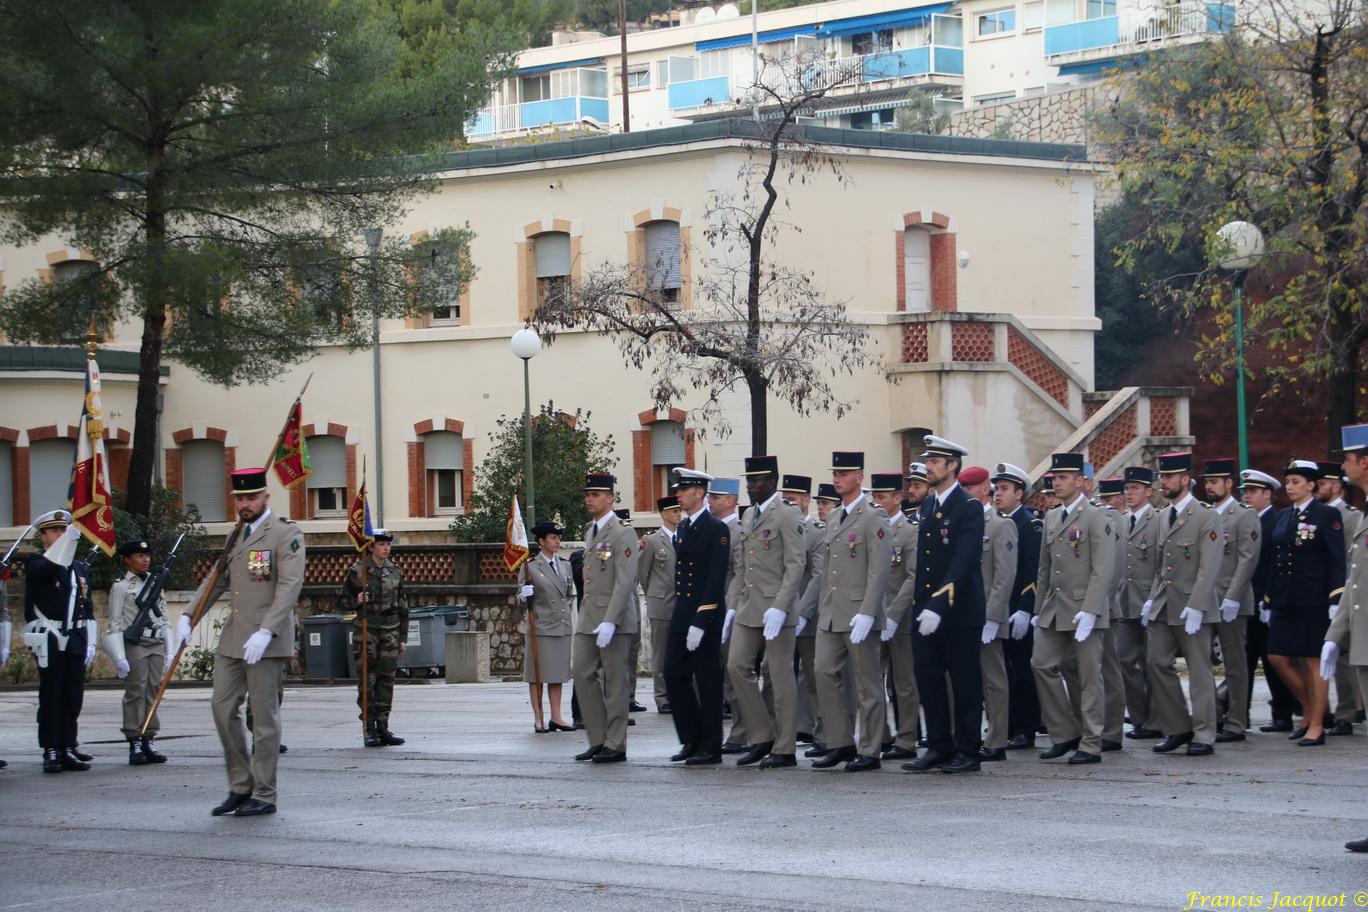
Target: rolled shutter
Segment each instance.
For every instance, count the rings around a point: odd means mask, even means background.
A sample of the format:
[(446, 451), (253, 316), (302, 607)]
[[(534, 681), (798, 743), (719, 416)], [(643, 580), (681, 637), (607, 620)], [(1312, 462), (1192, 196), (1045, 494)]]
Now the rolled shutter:
[(226, 520), (225, 465), (223, 443), (211, 440), (188, 441), (182, 448), (182, 458), (185, 505), (195, 505), (203, 522), (221, 522)]
[(33, 442), (30, 449), (30, 510), (35, 515), (59, 508), (66, 508), (75, 454), (75, 442), (62, 439), (50, 439)]
[(344, 439), (335, 436), (321, 435), (308, 438), (307, 443), (311, 465), (311, 473), (307, 482), (308, 488), (347, 488)]
[(676, 466), (685, 465), (685, 444), (682, 426), (678, 422), (662, 421), (651, 425), (651, 442), (652, 464)]
[(13, 471), (13, 449), (9, 443), (0, 443), (0, 524), (17, 526), (21, 524), (20, 518), (13, 515), (13, 491), (12, 487)]
[(570, 238), (568, 234), (561, 232), (553, 232), (537, 236), (534, 240), (535, 269), (537, 278), (544, 278), (570, 275), (571, 265)]
[(646, 260), (645, 265), (651, 288), (678, 289), (681, 283), (680, 274), (680, 225), (673, 221), (656, 221), (648, 224), (645, 229), (646, 251)]
[(464, 457), (463, 438), (461, 434), (443, 431), (430, 432), (424, 436), (425, 468), (431, 470), (464, 470)]

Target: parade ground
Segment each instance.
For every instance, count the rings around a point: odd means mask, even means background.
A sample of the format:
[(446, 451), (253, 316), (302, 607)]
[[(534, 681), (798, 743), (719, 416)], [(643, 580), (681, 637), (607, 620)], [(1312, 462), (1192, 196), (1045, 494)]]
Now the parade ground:
[[(0, 753), (11, 765), (0, 773), (0, 909), (7, 910), (598, 910), (1075, 910), (1227, 907), (1304, 908), (1315, 897), (1335, 908), (1368, 907), (1368, 856), (1348, 854), (1341, 844), (1368, 835), (1368, 748), (1362, 730), (1318, 748), (1296, 748), (1283, 735), (1254, 733), (1246, 744), (1221, 744), (1214, 757), (1159, 756), (1137, 741), (1099, 766), (1071, 767), (1020, 751), (974, 775), (905, 775), (894, 762), (873, 773), (792, 769), (681, 768), (667, 760), (677, 745), (668, 715), (635, 713), (626, 764), (594, 765), (570, 760), (584, 745), (583, 733), (533, 734), (524, 684), (449, 685), (434, 683), (398, 687), (391, 727), (408, 741), (401, 747), (364, 749), (351, 687), (290, 686), (285, 699), (277, 816), (212, 818), (208, 811), (228, 793), (206, 687), (172, 689), (162, 709), (164, 766), (129, 767), (117, 725), (120, 690), (90, 688), (81, 719), (82, 749), (97, 756), (91, 772), (42, 775), (34, 734), (34, 691), (0, 691)], [(1253, 721), (1268, 719), (1259, 678)], [(650, 682), (643, 679), (638, 692), (649, 704)]]

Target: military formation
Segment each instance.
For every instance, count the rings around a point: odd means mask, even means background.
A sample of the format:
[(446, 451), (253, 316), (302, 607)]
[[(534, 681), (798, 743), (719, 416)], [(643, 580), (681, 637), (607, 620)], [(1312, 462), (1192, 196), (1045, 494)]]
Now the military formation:
[[(564, 529), (546, 522), (531, 529), (539, 547), (521, 569), (518, 597), (528, 616), (525, 669), (538, 732), (571, 729), (560, 717), (560, 686), (570, 679), (588, 744), (574, 759), (597, 764), (626, 762), (638, 650), (649, 643), (656, 710), (671, 717), (681, 747), (669, 759), (686, 767), (723, 764), (770, 769), (798, 767), (799, 750), (815, 770), (872, 771), (895, 759), (906, 772), (966, 774), (1047, 740), (1039, 760), (1095, 765), (1130, 741), (1153, 740), (1155, 753), (1210, 757), (1218, 744), (1248, 739), (1253, 675), (1262, 661), (1273, 715), (1261, 733), (1286, 733), (1296, 747), (1324, 746), (1326, 735), (1352, 735), (1368, 676), (1368, 538), (1368, 522), (1343, 500), (1346, 485), (1368, 486), (1368, 424), (1344, 427), (1342, 463), (1294, 460), (1277, 476), (1216, 458), (1197, 470), (1190, 453), (1163, 453), (1156, 469), (1128, 466), (1118, 478), (1096, 479), (1081, 454), (1056, 453), (1042, 486), (1046, 512), (1026, 506), (1032, 481), (1019, 466), (967, 466), (968, 449), (933, 434), (905, 472), (865, 474), (863, 452), (833, 452), (830, 484), (782, 472), (774, 455), (745, 459), (746, 505), (738, 508), (740, 481), (677, 467), (671, 495), (657, 501), (661, 527), (641, 538), (615, 507), (616, 478), (599, 472), (586, 477), (584, 545), (578, 566), (559, 554)], [(35, 520), (44, 551), (27, 559), (24, 642), (39, 664), (38, 734), (45, 773), (87, 770), (77, 731), (85, 672), (102, 644), (125, 684), (122, 725), (132, 766), (165, 762), (155, 745), (157, 686), (202, 615), (169, 621), (147, 542), (131, 541), (118, 548), (126, 571), (111, 589), (109, 631), (99, 640), (87, 566), (75, 557), (79, 533), (60, 509)], [(229, 598), (213, 672), (212, 715), (224, 752), (230, 794), (211, 813), (253, 816), (276, 812), (282, 678), (295, 647), (295, 617), (306, 557), (300, 529), (270, 509), (265, 469), (231, 473), (239, 526), (196, 602)], [(389, 558), (393, 535), (376, 529), (372, 547), (348, 570), (337, 599), (357, 619), (352, 641), (359, 668), (358, 702), (367, 747), (403, 744), (389, 728), (395, 674), (408, 627), (402, 575)], [(1271, 498), (1281, 488), (1292, 505), (1275, 511)], [(542, 686), (549, 688), (551, 723), (543, 715)]]

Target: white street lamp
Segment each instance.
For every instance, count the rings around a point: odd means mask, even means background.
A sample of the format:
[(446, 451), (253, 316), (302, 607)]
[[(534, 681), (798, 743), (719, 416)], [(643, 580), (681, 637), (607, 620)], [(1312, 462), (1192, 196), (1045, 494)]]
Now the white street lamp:
[(1240, 472), (1249, 467), (1245, 381), (1245, 360), (1242, 306), (1242, 289), (1249, 270), (1265, 255), (1265, 238), (1258, 227), (1246, 221), (1232, 221), (1218, 229), (1213, 247), (1217, 264), (1222, 268), (1233, 273), (1233, 294), (1237, 379), (1236, 383), (1239, 462)]

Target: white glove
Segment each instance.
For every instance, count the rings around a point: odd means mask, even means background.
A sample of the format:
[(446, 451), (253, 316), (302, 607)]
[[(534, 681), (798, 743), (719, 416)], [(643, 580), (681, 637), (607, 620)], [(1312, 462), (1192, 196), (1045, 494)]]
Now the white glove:
[(519, 590), (518, 597), (520, 600), (525, 601), (533, 597), (534, 593), (534, 586), (530, 584), (526, 584)]
[(1259, 620), (1266, 625), (1270, 623), (1271, 619), (1271, 609), (1264, 607), (1259, 607)]
[(1074, 615), (1073, 621), (1076, 626), (1074, 637), (1075, 641), (1079, 643), (1085, 642), (1094, 630), (1098, 616), (1085, 611), (1080, 611)]
[(164, 662), (163, 675), (164, 675), (171, 669), (176, 653), (168, 651)]
[(1032, 615), (1030, 622), (1031, 627), (1038, 628), (1039, 624), (1039, 615)]
[(850, 635), (850, 640), (852, 644), (858, 644), (864, 641), (872, 629), (874, 621), (874, 617), (866, 614), (858, 613), (853, 617)]
[(248, 665), (253, 665), (259, 662), (263, 656), (272, 639), (271, 631), (264, 629), (258, 629), (243, 643), (244, 660)]
[(807, 624), (807, 619), (800, 615), (797, 620), (795, 636), (801, 635)]
[(1322, 679), (1327, 682), (1331, 681), (1335, 675), (1337, 662), (1340, 650), (1337, 644), (1333, 641), (1328, 640), (1323, 643), (1320, 659), (1319, 673)]
[(686, 640), (686, 649), (693, 652), (699, 646), (704, 635), (704, 630), (698, 627), (690, 626), (687, 633)]
[(1335, 603), (1330, 605), (1328, 609), (1328, 616), (1331, 621), (1334, 620), (1339, 609), (1339, 604)]
[(1021, 640), (1027, 635), (1031, 622), (1033, 616), (1023, 610), (1018, 610), (1009, 617), (1010, 631), (1011, 638), (1015, 640)]
[(82, 534), (76, 525), (68, 525), (61, 536), (44, 552), (43, 556), (53, 563), (63, 567), (70, 567), (75, 557), (78, 543)]
[(881, 641), (886, 642), (890, 640), (894, 637), (899, 626), (897, 622), (890, 618), (885, 619), (885, 626), (880, 635)]
[(1189, 635), (1195, 635), (1200, 629), (1204, 619), (1203, 613), (1190, 607), (1185, 607), (1180, 613), (1180, 617), (1184, 622), (1184, 626), (1185, 632)]
[(596, 644), (599, 649), (605, 648), (609, 645), (615, 634), (616, 630), (616, 624), (606, 621), (599, 624), (594, 630), (596, 637)]
[(765, 611), (763, 618), (764, 623), (763, 636), (765, 640), (774, 640), (779, 636), (784, 623), (787, 619), (787, 613), (775, 607), (771, 607)]
[(724, 618), (721, 634), (721, 642), (726, 643), (729, 641), (732, 625), (735, 615), (735, 609), (727, 609)]
[(981, 644), (986, 645), (990, 644), (996, 638), (1001, 626), (999, 622), (990, 619), (985, 621), (981, 634)]
[(90, 667), (94, 662), (97, 652), (97, 647), (94, 642), (90, 642), (87, 647), (85, 659), (85, 667)]
[(177, 624), (177, 639), (178, 647), (187, 645), (191, 642), (193, 628), (191, 624), (190, 619), (187, 615), (182, 614), (179, 618)]
[(130, 671), (130, 665), (126, 659), (121, 659), (116, 662), (115, 668), (117, 676), (122, 679), (128, 675)]
[(1240, 605), (1238, 601), (1226, 598), (1221, 602), (1221, 618), (1224, 623), (1229, 623), (1234, 621), (1238, 616)]
[(934, 633), (938, 629), (941, 619), (940, 615), (929, 609), (924, 609), (917, 615), (916, 619), (919, 625), (918, 632), (924, 636), (928, 636)]
[(1151, 599), (1145, 601), (1142, 607), (1142, 611), (1140, 619), (1142, 626), (1147, 626), (1153, 619), (1153, 600)]

